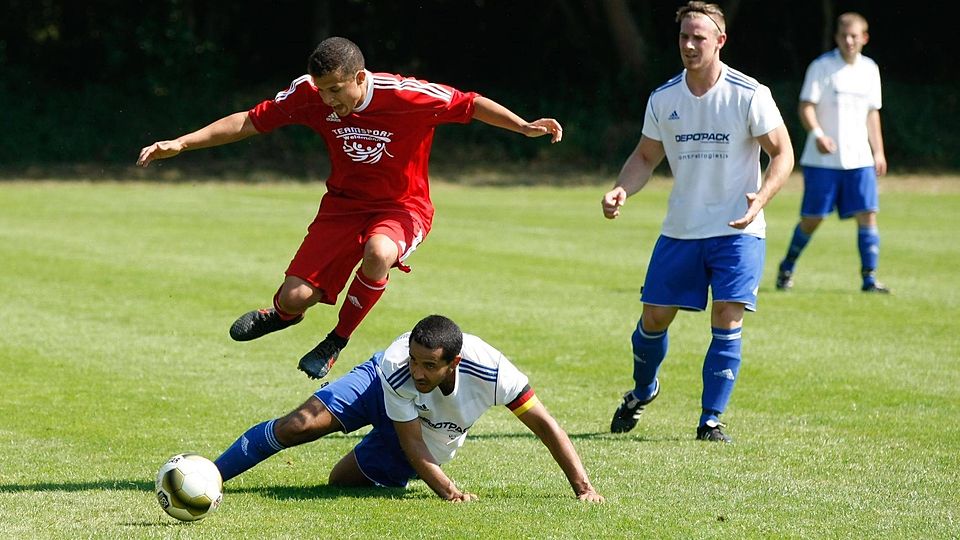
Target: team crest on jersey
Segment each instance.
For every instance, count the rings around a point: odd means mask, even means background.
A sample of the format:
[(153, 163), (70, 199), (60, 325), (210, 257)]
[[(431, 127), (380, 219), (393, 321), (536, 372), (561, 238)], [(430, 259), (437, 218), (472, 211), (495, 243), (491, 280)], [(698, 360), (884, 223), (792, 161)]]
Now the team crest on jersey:
[(384, 156), (395, 157), (387, 151), (387, 146), (392, 140), (392, 132), (353, 127), (333, 129), (333, 134), (343, 142), (342, 150), (355, 162), (373, 164), (378, 163)]

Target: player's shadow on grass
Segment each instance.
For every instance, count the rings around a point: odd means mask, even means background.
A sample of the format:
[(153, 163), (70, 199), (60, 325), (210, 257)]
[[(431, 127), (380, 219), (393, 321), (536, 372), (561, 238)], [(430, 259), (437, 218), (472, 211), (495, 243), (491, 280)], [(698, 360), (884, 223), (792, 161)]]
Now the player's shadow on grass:
[[(636, 442), (647, 442), (656, 443), (685, 441), (689, 438), (678, 436), (654, 437), (642, 435), (639, 433), (615, 434), (607, 431), (605, 432), (568, 433), (568, 437), (572, 440), (605, 440), (613, 442), (623, 441)], [(526, 439), (536, 440), (536, 436), (529, 432), (503, 433), (475, 433), (471, 432), (468, 438), (468, 445), (470, 440)]]
[(361, 499), (412, 499), (431, 498), (433, 493), (427, 494), (402, 488), (363, 487), (347, 488), (323, 484), (311, 486), (253, 486), (231, 489), (228, 483), (224, 490), (226, 494), (239, 493), (254, 494), (277, 500), (326, 499), (356, 498)]
[(83, 482), (47, 483), (25, 484), (0, 484), (0, 493), (16, 493), (38, 491), (64, 491), (69, 492), (92, 491), (118, 491), (122, 490), (151, 492), (154, 488), (154, 482), (123, 480), (108, 481)]
[[(319, 499), (369, 498), (388, 499), (417, 499), (432, 498), (432, 494), (415, 490), (409, 490), (402, 488), (346, 488), (326, 485), (304, 486), (266, 486), (232, 487), (229, 483), (224, 486), (224, 492), (228, 495), (236, 493), (254, 494), (279, 500)], [(73, 492), (94, 491), (138, 491), (152, 493), (155, 487), (154, 482), (125, 480), (107, 480), (91, 482), (37, 483), (31, 484), (0, 484), (0, 493), (50, 492), (55, 491)], [(152, 525), (152, 523), (144, 523), (141, 525)]]

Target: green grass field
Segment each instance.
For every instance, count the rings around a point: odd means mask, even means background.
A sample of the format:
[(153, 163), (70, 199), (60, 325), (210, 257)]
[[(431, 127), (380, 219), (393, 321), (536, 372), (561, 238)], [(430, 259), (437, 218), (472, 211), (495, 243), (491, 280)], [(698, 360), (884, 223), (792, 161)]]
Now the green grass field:
[(318, 306), (304, 324), (251, 343), (233, 343), (226, 330), (239, 313), (268, 304), (324, 190), (322, 184), (8, 182), (0, 184), (0, 488), (0, 538), (743, 538), (957, 538), (960, 534), (960, 248), (960, 180), (893, 180), (883, 181), (881, 278), (896, 293), (890, 297), (860, 294), (854, 223), (826, 221), (798, 265), (796, 289), (786, 294), (772, 290), (775, 268), (792, 231), (799, 203), (798, 179), (768, 207), (768, 262), (757, 313), (746, 316), (743, 369), (726, 420), (735, 445), (695, 442), (702, 357), (709, 340), (709, 316), (682, 312), (671, 329), (671, 350), (661, 372), (663, 391), (631, 434), (608, 434), (610, 416), (631, 381), (630, 333), (640, 312), (639, 289), (664, 210), (668, 184), (659, 181), (629, 201), (619, 221), (603, 220), (598, 201), (608, 182), (582, 187), (481, 187), (436, 182), (433, 189), (438, 213), (431, 236), (411, 259), (413, 274), (394, 273), (390, 288), (333, 370), (336, 378), (430, 313), (444, 313), (502, 350), (528, 374), (542, 401), (568, 431), (606, 505), (580, 504), (545, 449), (505, 408), (492, 411), (475, 426), (463, 451), (446, 469), (458, 484), (482, 498), (469, 506), (442, 503), (421, 481), (401, 490), (343, 490), (326, 487), (328, 469), (359, 440), (358, 435), (336, 435), (280, 454), (227, 484), (222, 509), (205, 521), (183, 525), (162, 513), (152, 493), (154, 472), (172, 454), (190, 450), (214, 458), (252, 424), (284, 414), (301, 403), (318, 386), (296, 370), (296, 361), (335, 323), (336, 309)]

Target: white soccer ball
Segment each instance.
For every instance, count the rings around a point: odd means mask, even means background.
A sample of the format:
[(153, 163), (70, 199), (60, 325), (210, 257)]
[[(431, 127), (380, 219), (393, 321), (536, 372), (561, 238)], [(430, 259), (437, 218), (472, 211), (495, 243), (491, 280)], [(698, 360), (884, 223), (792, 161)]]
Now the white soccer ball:
[(203, 456), (191, 453), (184, 453), (173, 456), (161, 466), (156, 477), (155, 490), (159, 504), (167, 514), (181, 521), (194, 521), (202, 519), (213, 513), (219, 506), (222, 500), (222, 478), (215, 464)]

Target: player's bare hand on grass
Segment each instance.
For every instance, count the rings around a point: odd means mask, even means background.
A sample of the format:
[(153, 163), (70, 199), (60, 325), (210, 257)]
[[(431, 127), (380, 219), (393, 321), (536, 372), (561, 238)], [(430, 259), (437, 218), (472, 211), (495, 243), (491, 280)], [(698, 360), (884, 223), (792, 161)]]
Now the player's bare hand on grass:
[(605, 502), (604, 496), (602, 496), (592, 489), (584, 492), (577, 495), (578, 500), (583, 501), (601, 504)]
[(523, 126), (523, 134), (530, 138), (539, 137), (547, 134), (551, 135), (551, 143), (556, 143), (561, 141), (563, 132), (562, 127), (557, 120), (550, 118), (543, 118), (534, 121)]
[(165, 159), (178, 155), (183, 149), (183, 144), (176, 140), (169, 140), (165, 141), (158, 141), (142, 149), (138, 158), (137, 165), (141, 167), (146, 167), (152, 161), (158, 159)]
[(479, 497), (475, 494), (465, 492), (461, 492), (451, 496), (447, 501), (453, 503), (463, 503), (475, 501), (479, 500)]
[(621, 187), (616, 187), (605, 194), (602, 200), (602, 205), (604, 216), (608, 219), (613, 219), (619, 216), (620, 208), (624, 205), (627, 198), (627, 192)]

